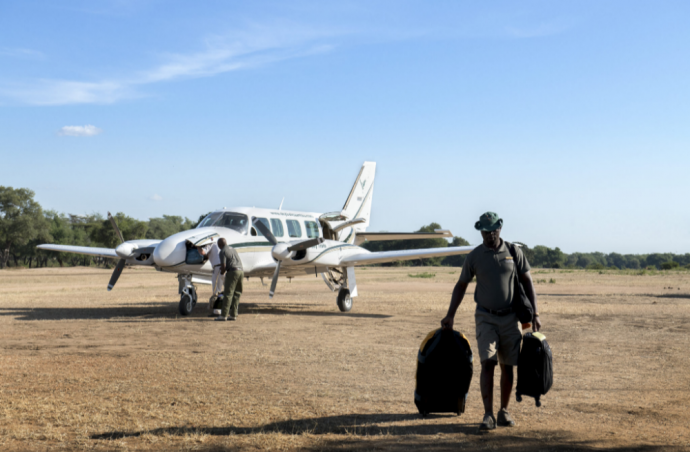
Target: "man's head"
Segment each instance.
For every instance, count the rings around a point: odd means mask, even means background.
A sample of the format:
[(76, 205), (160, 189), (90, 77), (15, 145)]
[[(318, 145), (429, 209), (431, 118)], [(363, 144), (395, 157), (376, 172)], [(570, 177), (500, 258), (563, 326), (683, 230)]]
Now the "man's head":
[(218, 241), (218, 247), (221, 248), (221, 249), (225, 247), (227, 243), (225, 239), (224, 238), (220, 238)]
[(495, 248), (500, 244), (500, 233), (503, 225), (503, 221), (495, 212), (486, 212), (480, 217), (479, 221), (475, 223), (475, 229), (480, 230), (483, 238), (484, 245), (488, 247)]

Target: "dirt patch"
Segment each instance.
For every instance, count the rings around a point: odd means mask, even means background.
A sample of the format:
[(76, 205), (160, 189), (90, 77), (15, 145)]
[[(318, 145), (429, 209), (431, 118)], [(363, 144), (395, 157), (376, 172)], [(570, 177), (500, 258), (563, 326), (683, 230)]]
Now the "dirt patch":
[[(258, 279), (245, 284), (239, 321), (219, 323), (207, 317), (208, 286), (200, 286), (201, 301), (190, 317), (177, 314), (177, 282), (173, 276), (148, 270), (125, 270), (113, 292), (105, 291), (111, 271), (81, 268), (0, 271), (0, 450), (408, 450), (506, 450), (633, 451), (690, 450), (690, 431), (686, 419), (690, 396), (690, 336), (690, 274), (637, 275), (568, 271), (534, 275), (557, 282), (537, 285), (545, 333), (554, 352), (555, 384), (539, 409), (529, 399), (509, 407), (519, 426), (482, 436), (475, 434), (482, 412), (477, 373), (473, 379), (466, 412), (461, 416), (435, 416), (420, 420), (413, 402), (414, 376), (417, 348), (423, 337), (440, 324), (459, 270), (434, 267), (435, 278), (409, 278), (410, 269), (374, 268), (358, 269), (359, 295), (350, 314), (339, 313), (333, 295), (318, 278), (281, 280), (273, 303)], [(475, 343), (471, 292), (459, 311), (455, 326)]]

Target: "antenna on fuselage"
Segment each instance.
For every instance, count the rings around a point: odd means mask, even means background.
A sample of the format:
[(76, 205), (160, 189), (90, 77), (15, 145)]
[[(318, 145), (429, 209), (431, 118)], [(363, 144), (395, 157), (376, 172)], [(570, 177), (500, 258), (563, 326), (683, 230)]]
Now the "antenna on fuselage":
[(282, 210), (282, 206), (285, 198), (283, 197), (282, 199), (278, 210), (280, 211)]

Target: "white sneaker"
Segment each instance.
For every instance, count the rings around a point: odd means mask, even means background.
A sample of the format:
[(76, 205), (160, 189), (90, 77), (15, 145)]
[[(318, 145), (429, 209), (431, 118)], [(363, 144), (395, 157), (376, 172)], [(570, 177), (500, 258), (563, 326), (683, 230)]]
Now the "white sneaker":
[(220, 316), (221, 314), (221, 310), (219, 309), (214, 309), (213, 312), (214, 315)]

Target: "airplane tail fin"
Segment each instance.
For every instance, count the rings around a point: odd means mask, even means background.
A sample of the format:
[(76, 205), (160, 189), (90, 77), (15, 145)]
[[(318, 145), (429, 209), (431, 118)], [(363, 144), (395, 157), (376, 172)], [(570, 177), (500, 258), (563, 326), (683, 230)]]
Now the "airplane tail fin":
[(354, 232), (364, 232), (369, 225), (374, 185), (376, 162), (364, 162), (355, 182), (342, 210), (341, 214), (351, 220), (362, 219), (365, 221), (353, 226)]

